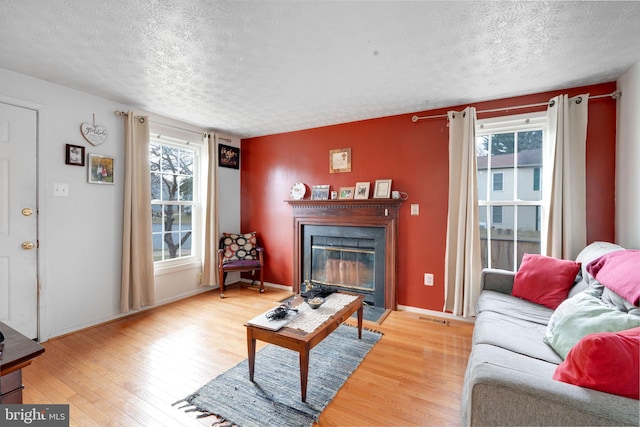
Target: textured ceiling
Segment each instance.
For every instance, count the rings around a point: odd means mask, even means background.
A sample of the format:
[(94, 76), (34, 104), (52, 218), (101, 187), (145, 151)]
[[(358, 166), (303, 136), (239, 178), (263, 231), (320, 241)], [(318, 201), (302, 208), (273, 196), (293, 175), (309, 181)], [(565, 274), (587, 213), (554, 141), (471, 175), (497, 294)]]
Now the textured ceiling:
[(0, 0), (0, 68), (19, 72), (191, 123), (245, 137), (270, 134), (575, 86), (615, 80), (640, 58), (640, 2), (554, 2), (316, 1), (103, 0)]

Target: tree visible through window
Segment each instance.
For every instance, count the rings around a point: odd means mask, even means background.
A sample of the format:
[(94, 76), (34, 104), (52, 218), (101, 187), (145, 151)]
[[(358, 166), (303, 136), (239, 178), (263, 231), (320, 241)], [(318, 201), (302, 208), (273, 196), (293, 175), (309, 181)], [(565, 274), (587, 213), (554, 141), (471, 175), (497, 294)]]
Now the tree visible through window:
[(478, 174), (478, 188), (481, 247), (483, 267), (507, 269), (514, 271), (518, 268), (524, 253), (540, 253), (542, 194), (541, 188), (542, 154), (543, 137), (546, 126), (546, 118), (544, 114), (512, 116), (478, 121), (476, 147)]
[(195, 208), (197, 200), (194, 196), (194, 180), (196, 164), (196, 151), (188, 146), (179, 146), (152, 139), (150, 146), (152, 226), (154, 261), (161, 261), (192, 256)]

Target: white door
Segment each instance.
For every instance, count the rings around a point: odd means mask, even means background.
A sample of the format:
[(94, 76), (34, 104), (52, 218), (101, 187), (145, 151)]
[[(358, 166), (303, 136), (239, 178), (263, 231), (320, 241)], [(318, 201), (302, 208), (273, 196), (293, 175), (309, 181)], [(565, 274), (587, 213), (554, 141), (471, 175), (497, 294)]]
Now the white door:
[(38, 331), (37, 238), (36, 172), (36, 144), (37, 112), (26, 108), (0, 103), (0, 320), (30, 338), (37, 338)]

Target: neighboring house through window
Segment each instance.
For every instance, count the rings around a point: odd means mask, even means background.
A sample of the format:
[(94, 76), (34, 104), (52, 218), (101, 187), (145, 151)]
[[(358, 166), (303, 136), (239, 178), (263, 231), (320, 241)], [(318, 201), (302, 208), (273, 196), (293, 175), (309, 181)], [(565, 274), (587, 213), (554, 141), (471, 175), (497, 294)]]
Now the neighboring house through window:
[(503, 206), (492, 206), (492, 224), (502, 224), (503, 220)]
[(546, 112), (478, 120), (476, 132), (476, 150), (477, 156), (479, 208), (482, 259), (483, 267), (498, 268), (516, 271), (524, 253), (540, 253), (542, 194), (541, 188), (542, 154), (543, 137), (546, 126)]
[(493, 173), (493, 190), (496, 191), (503, 191), (504, 187), (503, 183), (504, 175), (503, 173)]
[(533, 190), (536, 191), (540, 191), (541, 189), (541, 167), (536, 167), (538, 168), (534, 168), (533, 173), (534, 171), (533, 186)]

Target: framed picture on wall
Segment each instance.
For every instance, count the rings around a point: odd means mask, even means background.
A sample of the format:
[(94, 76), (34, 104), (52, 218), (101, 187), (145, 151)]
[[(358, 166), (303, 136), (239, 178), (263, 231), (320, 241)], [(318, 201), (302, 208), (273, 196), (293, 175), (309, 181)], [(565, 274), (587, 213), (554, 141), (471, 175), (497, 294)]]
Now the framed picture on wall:
[(66, 144), (66, 148), (65, 163), (68, 165), (81, 166), (85, 166), (85, 147), (76, 145)]
[(370, 186), (370, 182), (357, 182), (355, 188), (354, 200), (355, 199), (367, 199), (369, 198)]
[(88, 154), (88, 182), (94, 184), (114, 184), (114, 158), (112, 157), (93, 154)]
[(332, 173), (351, 172), (351, 148), (342, 148), (330, 150), (330, 166), (329, 170), (331, 174)]
[(390, 198), (391, 192), (391, 187), (392, 179), (384, 179), (382, 180), (376, 180), (373, 198)]
[(236, 169), (239, 169), (240, 155), (240, 149), (237, 147), (230, 146), (222, 144), (218, 144), (218, 164), (220, 167), (224, 167)]

